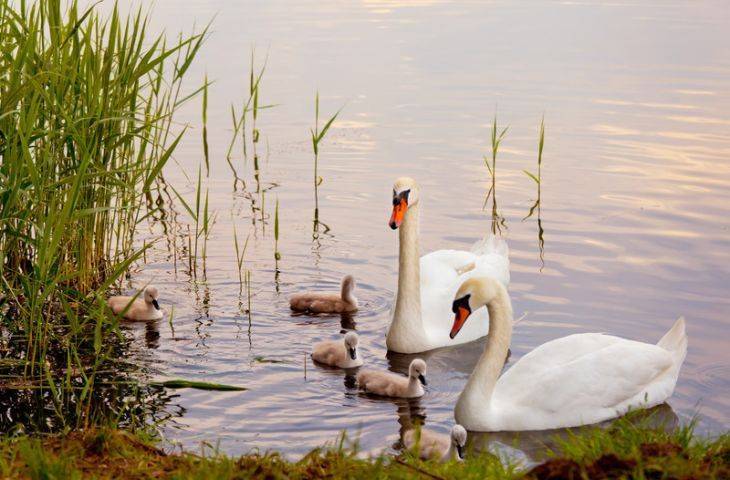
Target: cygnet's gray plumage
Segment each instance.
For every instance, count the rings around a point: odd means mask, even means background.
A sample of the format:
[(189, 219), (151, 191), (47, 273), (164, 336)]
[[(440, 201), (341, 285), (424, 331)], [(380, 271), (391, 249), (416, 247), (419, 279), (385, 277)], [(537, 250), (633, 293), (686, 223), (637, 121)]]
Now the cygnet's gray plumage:
[(463, 426), (456, 424), (452, 429), (449, 435), (442, 434), (423, 428), (418, 431), (414, 429), (407, 430), (404, 434), (403, 439), (403, 443), (407, 449), (412, 450), (417, 447), (419, 457), (424, 460), (435, 459), (445, 462), (452, 460), (461, 461), (464, 459), (464, 455), (467, 438), (467, 432)]
[(362, 365), (363, 361), (359, 353), (358, 346), (358, 335), (351, 331), (346, 334), (342, 340), (325, 341), (315, 344), (313, 348), (312, 359), (316, 362), (335, 367), (344, 368), (354, 368)]
[(358, 302), (353, 293), (355, 285), (355, 281), (352, 275), (347, 275), (342, 280), (340, 294), (329, 293), (307, 292), (293, 295), (290, 299), (290, 305), (291, 309), (298, 312), (317, 313), (348, 313), (355, 312), (358, 308)]
[(425, 392), (422, 385), (426, 385), (425, 373), (426, 375), (426, 363), (420, 359), (414, 359), (409, 366), (409, 371), (407, 377), (387, 371), (375, 370), (364, 370), (359, 372), (356, 378), (359, 387), (366, 392), (382, 396), (404, 398), (414, 398), (422, 396)]
[(159, 294), (156, 287), (149, 285), (144, 290), (143, 294), (134, 299), (134, 296), (113, 296), (108, 299), (107, 303), (111, 310), (116, 314), (123, 314), (125, 319), (137, 321), (146, 321), (159, 320), (164, 316), (158, 302)]

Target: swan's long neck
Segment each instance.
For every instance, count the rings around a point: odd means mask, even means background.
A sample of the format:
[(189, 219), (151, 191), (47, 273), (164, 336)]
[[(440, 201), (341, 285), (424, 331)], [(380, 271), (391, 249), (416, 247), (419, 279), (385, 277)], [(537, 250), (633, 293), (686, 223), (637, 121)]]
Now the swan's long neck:
[(496, 294), (487, 305), (490, 326), (485, 348), (465, 387), (460, 396), (455, 411), (457, 422), (462, 423), (459, 417), (478, 415), (484, 417), (484, 412), (489, 410), (494, 389), (503, 367), (509, 350), (512, 332), (513, 317), (510, 299), (504, 287), (495, 282)]
[(420, 281), (420, 258), (418, 241), (419, 221), (419, 204), (417, 203), (407, 209), (399, 231), (399, 267), (398, 286), (393, 317), (386, 342), (389, 350), (405, 353), (414, 353), (419, 350), (410, 347), (410, 344), (418, 344), (422, 345), (427, 342), (426, 334), (423, 326), (421, 314)]

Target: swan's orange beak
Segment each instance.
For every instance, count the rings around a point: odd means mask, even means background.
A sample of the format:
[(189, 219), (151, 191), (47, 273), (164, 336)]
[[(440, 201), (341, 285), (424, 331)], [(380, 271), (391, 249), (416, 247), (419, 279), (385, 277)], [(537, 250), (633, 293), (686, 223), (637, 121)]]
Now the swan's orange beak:
[(463, 307), (460, 307), (455, 315), (454, 323), (450, 332), (450, 338), (453, 339), (459, 332), (472, 312)]
[(402, 197), (396, 197), (393, 201), (393, 208), (389, 223), (390, 227), (394, 230), (401, 226), (404, 216), (404, 215), (408, 207), (408, 204), (406, 199)]

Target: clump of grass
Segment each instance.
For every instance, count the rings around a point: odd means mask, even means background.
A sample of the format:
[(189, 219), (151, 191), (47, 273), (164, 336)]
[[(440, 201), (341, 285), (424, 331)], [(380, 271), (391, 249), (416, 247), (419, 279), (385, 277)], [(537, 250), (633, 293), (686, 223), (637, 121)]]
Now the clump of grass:
[[(180, 96), (182, 81), (206, 34), (179, 37), (170, 43), (163, 35), (151, 37), (147, 17), (139, 10), (126, 17), (114, 7), (105, 19), (92, 6), (83, 10), (77, 1), (47, 0), (31, 3), (0, 0), (0, 181), (0, 277), (6, 301), (3, 321), (14, 338), (22, 339), (16, 352), (25, 363), (21, 371), (27, 381), (40, 386), (64, 425), (67, 408), (73, 404), (77, 410), (73, 418), (91, 421), (94, 383), (101, 365), (114, 357), (109, 334), (117, 329), (115, 317), (105, 315), (104, 299), (107, 288), (119, 281), (149, 245), (135, 247), (135, 228), (157, 208), (152, 196), (158, 187), (162, 171), (185, 132), (173, 125), (174, 112), (195, 94)], [(60, 371), (85, 373), (61, 375)]]
[(496, 457), (486, 454), (463, 463), (451, 462), (443, 465), (431, 462), (423, 462), (409, 455), (397, 458), (386, 455), (367, 457), (360, 455), (356, 446), (346, 446), (344, 439), (327, 446), (313, 450), (297, 461), (292, 461), (276, 452), (255, 453), (238, 457), (230, 457), (213, 448), (207, 449), (202, 456), (190, 453), (166, 454), (150, 437), (111, 430), (94, 430), (75, 433), (62, 437), (49, 437), (42, 440), (24, 438), (14, 442), (7, 440), (0, 444), (0, 471), (9, 477), (28, 476), (32, 471), (59, 472), (63, 477), (33, 477), (38, 478), (82, 478), (90, 477), (102, 479), (121, 478), (153, 479), (158, 478), (207, 478), (226, 479), (259, 478), (317, 479), (324, 478), (421, 480), (425, 478), (438, 479), (450, 478), (507, 480), (517, 478), (513, 468), (503, 466)]
[(496, 179), (497, 165), (496, 161), (499, 148), (510, 126), (507, 126), (498, 133), (497, 117), (495, 114), (491, 130), (491, 158), (485, 155), (483, 159), (490, 175), (491, 184), (485, 199), (483, 208), (486, 208), (491, 198), (492, 202), (491, 213), (492, 218), (491, 225), (492, 234), (500, 233), (502, 228), (506, 228), (506, 219), (499, 213), (497, 201), (497, 184)]
[(674, 428), (651, 425), (656, 422), (651, 413), (639, 410), (613, 422), (609, 428), (594, 427), (585, 432), (569, 434), (566, 438), (560, 439), (551, 454), (554, 458), (531, 470), (526, 477), (532, 479), (549, 478), (598, 478), (727, 478), (730, 473), (730, 433), (713, 438), (698, 437), (694, 432), (696, 421)]

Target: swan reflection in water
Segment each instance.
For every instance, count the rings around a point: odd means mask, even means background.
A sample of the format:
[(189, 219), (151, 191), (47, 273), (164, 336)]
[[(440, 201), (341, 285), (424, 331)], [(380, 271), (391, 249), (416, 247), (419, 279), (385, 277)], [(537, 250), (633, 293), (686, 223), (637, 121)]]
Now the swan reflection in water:
[(143, 336), (145, 347), (149, 349), (158, 349), (160, 345), (160, 320), (148, 321), (143, 322), (137, 321), (126, 321), (120, 323), (121, 330), (133, 332), (132, 335), (136, 338)]
[(464, 381), (470, 375), (484, 349), (484, 337), (468, 343), (435, 349), (419, 353), (409, 354), (388, 351), (386, 355), (389, 370), (400, 373), (407, 374), (409, 365), (413, 359), (420, 358), (426, 361), (431, 375), (439, 374), (453, 377), (454, 373), (464, 376)]

